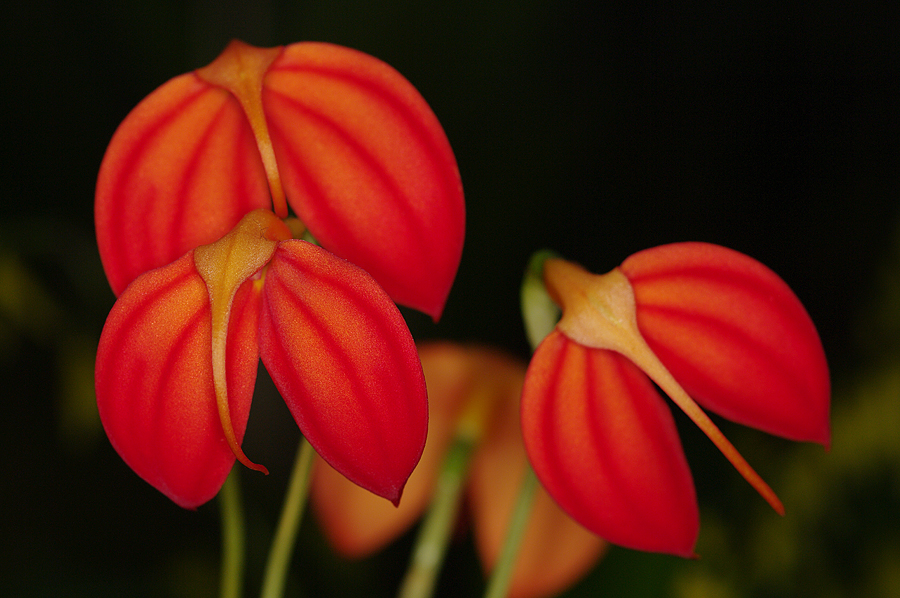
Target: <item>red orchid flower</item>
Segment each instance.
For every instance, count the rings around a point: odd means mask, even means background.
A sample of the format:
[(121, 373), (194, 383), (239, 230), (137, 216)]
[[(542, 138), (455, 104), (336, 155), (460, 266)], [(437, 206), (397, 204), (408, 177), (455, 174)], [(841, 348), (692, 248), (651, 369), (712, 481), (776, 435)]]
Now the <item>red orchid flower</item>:
[(734, 421), (789, 439), (830, 445), (830, 381), (824, 352), (814, 325), (797, 297), (776, 274), (752, 258), (724, 247), (701, 243), (678, 243), (640, 251), (606, 275), (594, 275), (567, 261), (547, 258), (542, 273), (549, 294), (562, 310), (562, 319), (536, 350), (527, 373), (522, 397), (522, 425), (528, 455), (540, 480), (561, 507), (588, 529), (616, 544), (641, 550), (691, 556), (700, 527), (693, 481), (671, 416), (653, 382), (700, 427), (778, 513), (784, 510), (775, 494), (737, 452), (698, 404)]
[[(96, 384), (99, 413), (109, 439), (129, 466), (179, 505), (192, 509), (216, 495), (236, 458), (249, 467), (265, 471), (246, 457), (240, 447), (247, 422), (258, 362), (261, 357), (304, 435), (324, 458), (355, 483), (395, 503), (423, 448), (427, 423), (426, 389), (414, 344), (394, 300), (439, 317), (458, 265), (464, 227), (464, 210), (456, 163), (439, 123), (414, 88), (392, 68), (365, 54), (330, 44), (300, 44), (263, 50), (234, 41), (212, 65), (169, 81), (138, 105), (117, 130), (102, 164), (97, 187), (96, 220), (101, 257), (118, 300), (105, 325), (98, 350)], [(309, 229), (324, 247), (298, 239)], [(288, 204), (300, 218), (288, 217)]]
[[(440, 468), (455, 434), (464, 426), (469, 434), (474, 420), (487, 419), (474, 427), (483, 428), (468, 474), (467, 499), (477, 549), (486, 570), (491, 570), (499, 556), (527, 462), (519, 421), (519, 402), (525, 371), (524, 364), (496, 350), (437, 342), (420, 345), (419, 352), (428, 390), (430, 409), (428, 440), (421, 461), (409, 479), (402, 502), (397, 509), (351, 483), (332, 468), (320, 462), (314, 471), (310, 499), (327, 538), (338, 553), (353, 558), (365, 557), (388, 544), (412, 526), (432, 501)], [(608, 544), (567, 516), (543, 490), (538, 488), (507, 596), (514, 598), (539, 598), (556, 595), (579, 580), (603, 555)]]
[(321, 246), (369, 272), (396, 302), (418, 309), (438, 320), (458, 266), (464, 237), (464, 201), (454, 155), (439, 122), (417, 90), (389, 65), (361, 52), (331, 44), (306, 42), (262, 50), (234, 40), (211, 65), (168, 81), (142, 101), (121, 124), (111, 141), (100, 169), (96, 193), (95, 218), (100, 255), (108, 278), (117, 296), (140, 273), (172, 262), (190, 250), (223, 237), (252, 209), (269, 209), (284, 219), (290, 207)]

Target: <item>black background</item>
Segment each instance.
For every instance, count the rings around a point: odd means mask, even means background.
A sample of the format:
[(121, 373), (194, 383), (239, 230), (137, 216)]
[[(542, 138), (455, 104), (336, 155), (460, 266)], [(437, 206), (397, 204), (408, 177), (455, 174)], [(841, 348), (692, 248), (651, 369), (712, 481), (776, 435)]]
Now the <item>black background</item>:
[[(531, 252), (549, 247), (597, 272), (605, 272), (639, 249), (672, 241), (703, 240), (734, 247), (769, 265), (795, 289), (819, 328), (835, 379), (835, 410), (864, 408), (873, 367), (896, 362), (898, 263), (896, 257), (900, 146), (898, 13), (886, 3), (664, 3), (474, 2), (111, 1), (86, 3), (28, 2), (4, 8), (0, 211), (2, 404), (0, 452), (5, 462), (0, 513), (0, 586), (17, 595), (214, 596), (217, 580), (218, 520), (214, 502), (193, 513), (180, 510), (127, 470), (103, 436), (90, 400), (92, 351), (114, 297), (105, 282), (93, 238), (93, 186), (103, 151), (117, 125), (137, 102), (170, 77), (209, 63), (234, 36), (261, 47), (315, 39), (352, 46), (389, 62), (418, 88), (441, 120), (456, 153), (467, 197), (467, 239), (459, 274), (440, 324), (406, 311), (415, 336), (482, 341), (527, 355), (518, 308), (518, 284)], [(753, 581), (751, 548), (740, 546), (741, 534), (758, 523), (761, 503), (697, 432), (684, 430), (704, 515), (699, 551), (718, 532), (733, 552), (698, 563), (616, 549), (572, 595), (681, 595), (699, 579), (719, 584), (733, 595), (855, 594), (876, 595), (900, 574), (886, 555), (897, 554), (897, 451), (852, 484), (813, 482), (807, 499), (832, 504), (800, 531), (787, 521), (803, 502), (777, 524), (821, 544), (814, 556), (792, 558), (778, 576)], [(251, 568), (260, 569), (298, 434), (267, 382), (262, 380), (247, 439), (273, 476), (243, 476), (251, 533), (262, 540), (251, 551)], [(303, 595), (392, 594), (407, 557), (408, 537), (376, 559), (349, 564), (329, 555), (311, 520), (306, 521), (290, 589)], [(812, 454), (756, 432), (725, 428), (762, 472), (783, 480), (787, 459)], [(447, 594), (480, 592), (480, 575), (465, 536), (450, 554)], [(833, 453), (802, 470), (839, 464), (861, 444), (867, 428), (840, 433), (837, 420)], [(900, 423), (893, 398), (877, 419)]]

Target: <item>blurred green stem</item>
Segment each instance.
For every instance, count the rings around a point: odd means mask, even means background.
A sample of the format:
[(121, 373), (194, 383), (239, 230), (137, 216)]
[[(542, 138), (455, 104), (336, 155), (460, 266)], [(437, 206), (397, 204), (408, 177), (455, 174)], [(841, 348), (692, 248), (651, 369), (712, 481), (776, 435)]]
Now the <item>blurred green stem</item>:
[(431, 596), (442, 565), (451, 533), (458, 511), (465, 477), (475, 443), (470, 434), (458, 434), (445, 458), (439, 477), (433, 501), (420, 528), (414, 547), (409, 567), (405, 576), (398, 594), (398, 598), (427, 598)]
[(244, 529), (243, 512), (239, 481), (239, 468), (235, 467), (228, 476), (219, 494), (222, 534), (222, 554), (220, 588), (220, 598), (239, 598), (242, 594), (244, 559)]
[(538, 484), (536, 475), (529, 463), (526, 469), (517, 500), (507, 530), (507, 535), (499, 558), (493, 570), (486, 593), (484, 598), (505, 598), (513, 572), (520, 545), (526, 529), (536, 489)]
[(304, 437), (300, 444), (288, 488), (282, 513), (270, 551), (261, 592), (261, 598), (282, 598), (285, 583), (298, 529), (307, 500), (312, 465), (315, 451)]
[[(533, 351), (554, 328), (560, 316), (560, 310), (548, 293), (543, 278), (543, 268), (545, 260), (559, 257), (553, 251), (541, 250), (532, 255), (524, 276), (520, 293), (521, 310), (528, 340)], [(520, 545), (526, 529), (538, 483), (537, 476), (528, 462), (520, 488), (518, 497), (508, 525), (506, 538), (499, 559), (495, 565), (484, 598), (503, 598), (507, 595)]]

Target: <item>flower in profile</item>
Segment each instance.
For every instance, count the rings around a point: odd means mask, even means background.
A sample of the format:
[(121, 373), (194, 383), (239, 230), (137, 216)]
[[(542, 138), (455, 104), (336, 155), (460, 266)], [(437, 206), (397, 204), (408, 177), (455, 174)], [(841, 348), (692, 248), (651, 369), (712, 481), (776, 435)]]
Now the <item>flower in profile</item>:
[(723, 247), (702, 243), (677, 243), (637, 252), (606, 275), (595, 275), (570, 262), (550, 257), (543, 262), (543, 279), (550, 297), (562, 310), (561, 320), (536, 350), (527, 373), (522, 396), (522, 421), (526, 450), (540, 480), (561, 507), (584, 526), (612, 543), (641, 550), (692, 556), (699, 529), (699, 516), (692, 478), (671, 415), (654, 383), (708, 435), (738, 470), (780, 514), (784, 508), (771, 489), (746, 462), (702, 410), (701, 405), (733, 421), (793, 440), (830, 444), (830, 381), (825, 355), (815, 327), (796, 295), (774, 272), (748, 256)]
[[(430, 413), (428, 438), (422, 459), (408, 481), (403, 502), (396, 509), (354, 485), (325, 463), (317, 464), (311, 488), (311, 501), (325, 534), (336, 551), (348, 557), (361, 558), (381, 548), (411, 527), (434, 499), (439, 469), (456, 434), (475, 434), (477, 446), (468, 472), (466, 495), (476, 546), (485, 569), (491, 570), (499, 556), (513, 508), (527, 464), (519, 422), (519, 400), (525, 372), (525, 364), (497, 350), (439, 342), (420, 344), (419, 351), (429, 395)], [(508, 595), (519, 598), (536, 598), (554, 595), (575, 583), (601, 558), (608, 544), (582, 527), (563, 512), (542, 489), (538, 490), (517, 560)]]
[[(241, 449), (258, 363), (261, 357), (304, 435), (324, 458), (355, 483), (396, 503), (423, 449), (427, 422), (425, 387), (415, 347), (395, 301), (439, 318), (460, 259), (464, 230), (464, 205), (456, 162), (439, 122), (413, 86), (391, 67), (366, 54), (331, 44), (305, 43), (262, 50), (234, 41), (211, 65), (168, 81), (139, 104), (120, 125), (107, 150), (98, 178), (95, 213), (100, 256), (117, 300), (102, 333), (95, 372), (100, 418), (114, 447), (133, 470), (181, 506), (196, 507), (216, 495), (236, 458), (257, 470)], [(310, 233), (320, 245), (301, 239)]]

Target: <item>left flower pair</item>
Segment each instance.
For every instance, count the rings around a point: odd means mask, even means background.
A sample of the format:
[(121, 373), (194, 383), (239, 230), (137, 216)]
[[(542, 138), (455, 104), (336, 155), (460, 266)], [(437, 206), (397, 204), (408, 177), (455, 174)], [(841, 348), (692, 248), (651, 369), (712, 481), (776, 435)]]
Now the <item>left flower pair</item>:
[[(97, 357), (96, 388), (101, 421), (114, 447), (133, 470), (181, 506), (193, 508), (214, 497), (236, 459), (258, 470), (240, 448), (248, 418), (258, 362), (262, 359), (302, 431), (324, 459), (355, 483), (396, 503), (425, 443), (428, 402), (415, 346), (394, 300), (439, 318), (460, 259), (464, 229), (464, 203), (456, 163), (440, 124), (418, 92), (395, 70), (369, 55), (330, 44), (303, 43), (266, 50), (234, 41), (212, 65), (169, 81), (138, 105), (115, 132), (100, 170), (95, 207), (98, 242), (104, 267), (118, 300), (104, 326)], [(309, 231), (322, 247), (298, 238)]]

